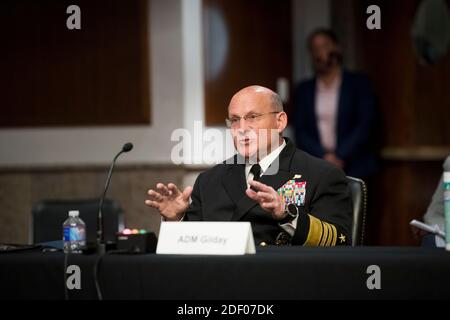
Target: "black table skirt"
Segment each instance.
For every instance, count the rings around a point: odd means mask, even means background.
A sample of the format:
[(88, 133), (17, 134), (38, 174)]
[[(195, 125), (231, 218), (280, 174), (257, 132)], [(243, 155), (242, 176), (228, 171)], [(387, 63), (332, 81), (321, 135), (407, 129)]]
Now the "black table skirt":
[[(341, 299), (450, 299), (450, 253), (440, 249), (383, 247), (368, 247), (352, 248), (348, 247), (330, 248), (271, 247), (259, 249), (256, 255), (229, 256), (133, 255), (103, 255), (97, 267), (101, 293), (104, 299), (120, 299), (233, 300), (237, 299), (254, 300)], [(81, 290), (65, 290), (64, 266), (65, 255), (61, 253), (24, 252), (0, 254), (0, 299), (98, 299), (94, 278), (94, 269), (100, 257), (96, 255), (84, 255), (72, 254), (67, 256), (67, 265), (78, 265), (81, 270)], [(369, 265), (378, 265), (381, 270), (381, 290), (369, 290), (366, 283), (369, 276), (366, 271)]]

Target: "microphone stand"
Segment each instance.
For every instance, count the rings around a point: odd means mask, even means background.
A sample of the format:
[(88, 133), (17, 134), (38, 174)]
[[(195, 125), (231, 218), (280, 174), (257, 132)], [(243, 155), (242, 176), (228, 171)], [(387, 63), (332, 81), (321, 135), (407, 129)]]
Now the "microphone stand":
[(101, 195), (97, 220), (97, 233), (96, 254), (104, 254), (106, 251), (106, 245), (104, 240), (103, 215), (103, 206), (105, 197), (110, 183), (113, 170), (115, 163), (117, 159), (122, 153), (127, 152), (131, 150), (133, 146), (131, 143), (126, 143), (122, 148), (122, 149), (114, 158), (109, 169), (102, 196)]

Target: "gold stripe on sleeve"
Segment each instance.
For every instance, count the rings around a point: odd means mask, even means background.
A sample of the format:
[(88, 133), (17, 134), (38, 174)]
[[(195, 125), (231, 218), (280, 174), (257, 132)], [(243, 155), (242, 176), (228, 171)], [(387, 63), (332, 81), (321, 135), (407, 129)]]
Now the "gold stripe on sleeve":
[(333, 246), (337, 245), (336, 244), (337, 238), (337, 230), (335, 226), (333, 225), (331, 225), (333, 233), (333, 240), (331, 244)]
[[(308, 215), (310, 222), (307, 238), (304, 244), (306, 246), (318, 246), (322, 236), (324, 229), (322, 226), (322, 222), (318, 219), (311, 215)], [(325, 235), (323, 235), (323, 238), (325, 238)]]

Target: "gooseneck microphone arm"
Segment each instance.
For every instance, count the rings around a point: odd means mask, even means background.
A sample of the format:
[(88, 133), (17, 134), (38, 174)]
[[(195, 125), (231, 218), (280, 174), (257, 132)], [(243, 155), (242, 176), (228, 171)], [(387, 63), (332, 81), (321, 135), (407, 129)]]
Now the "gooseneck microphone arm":
[(116, 160), (122, 154), (131, 151), (134, 145), (130, 143), (125, 143), (121, 150), (114, 158), (109, 169), (107, 177), (102, 195), (100, 199), (98, 215), (97, 220), (97, 250), (100, 254), (105, 252), (105, 246), (103, 226), (103, 206), (106, 194), (108, 190)]

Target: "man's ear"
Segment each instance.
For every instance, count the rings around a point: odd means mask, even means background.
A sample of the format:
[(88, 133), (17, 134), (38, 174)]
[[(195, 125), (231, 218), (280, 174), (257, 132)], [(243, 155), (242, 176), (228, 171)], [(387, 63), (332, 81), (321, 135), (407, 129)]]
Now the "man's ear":
[(282, 112), (278, 115), (277, 120), (278, 125), (277, 129), (279, 133), (283, 132), (287, 126), (287, 120), (288, 122), (287, 115), (285, 112)]

